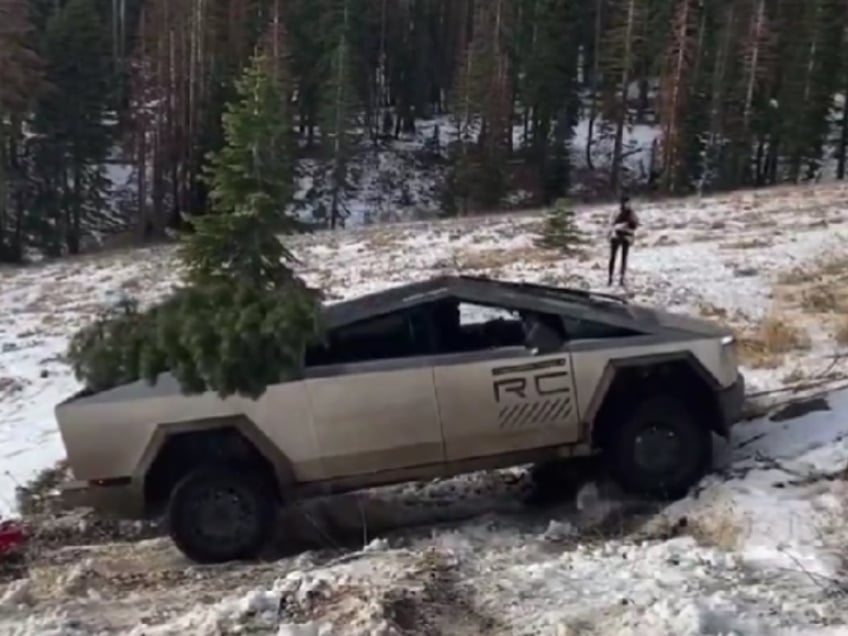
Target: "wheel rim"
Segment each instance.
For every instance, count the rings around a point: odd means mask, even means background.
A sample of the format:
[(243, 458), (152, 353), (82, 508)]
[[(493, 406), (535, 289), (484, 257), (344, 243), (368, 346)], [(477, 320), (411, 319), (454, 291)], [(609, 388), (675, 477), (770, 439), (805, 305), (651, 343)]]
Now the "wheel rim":
[(221, 485), (202, 489), (193, 496), (185, 510), (189, 521), (190, 531), (194, 538), (206, 548), (217, 553), (225, 553), (239, 550), (251, 540), (256, 528), (257, 509), (254, 500), (239, 488)]
[(643, 429), (636, 437), (635, 441), (634, 458), (637, 465), (640, 469), (654, 475), (672, 474), (679, 467), (682, 456), (682, 450), (679, 437), (673, 429), (659, 424), (652, 424)]

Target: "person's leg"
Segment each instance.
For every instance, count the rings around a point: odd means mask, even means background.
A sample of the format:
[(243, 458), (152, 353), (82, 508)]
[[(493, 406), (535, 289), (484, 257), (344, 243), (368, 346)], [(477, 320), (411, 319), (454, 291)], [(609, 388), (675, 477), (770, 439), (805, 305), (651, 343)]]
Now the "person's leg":
[(625, 282), (626, 273), (628, 256), (630, 245), (629, 241), (624, 240), (626, 241), (622, 241), (621, 252), (620, 286), (624, 286)]
[(619, 244), (618, 240), (614, 238), (610, 240), (610, 249), (609, 268), (608, 285), (612, 287), (614, 274), (617, 252)]

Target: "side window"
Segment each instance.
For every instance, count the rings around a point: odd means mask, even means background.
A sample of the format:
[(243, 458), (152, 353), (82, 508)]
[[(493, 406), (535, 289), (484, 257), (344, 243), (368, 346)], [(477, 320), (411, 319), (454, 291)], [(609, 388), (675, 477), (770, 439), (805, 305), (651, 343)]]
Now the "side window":
[(312, 367), (424, 355), (429, 354), (429, 343), (426, 330), (422, 326), (420, 317), (411, 312), (397, 312), (344, 326), (331, 331), (327, 335), (326, 345), (311, 347), (306, 354), (306, 367)]
[[(562, 345), (563, 337), (561, 323), (556, 316), (522, 313), (508, 308), (453, 301), (439, 302), (432, 307), (435, 349), (433, 353), (440, 354), (465, 353), (512, 347), (555, 349)], [(532, 342), (534, 337), (546, 337), (545, 343), (540, 347)], [(535, 328), (540, 322), (542, 327)]]
[(517, 311), (501, 307), (493, 307), (464, 302), (458, 302), (460, 325), (466, 327), (472, 325), (477, 325), (489, 322), (515, 322), (520, 320), (520, 315)]
[(564, 327), (568, 341), (620, 338), (641, 335), (639, 332), (624, 328), (578, 318), (564, 317), (563, 320)]

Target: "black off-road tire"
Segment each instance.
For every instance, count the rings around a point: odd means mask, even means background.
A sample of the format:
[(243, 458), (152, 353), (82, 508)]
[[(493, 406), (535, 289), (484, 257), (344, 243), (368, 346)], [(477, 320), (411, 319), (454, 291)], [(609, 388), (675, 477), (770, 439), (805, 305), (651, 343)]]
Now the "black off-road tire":
[(227, 466), (205, 466), (192, 471), (176, 485), (169, 500), (167, 512), (167, 523), (170, 537), (178, 549), (195, 563), (208, 564), (256, 558), (269, 541), (277, 511), (277, 507), (268, 484), (250, 471)]
[[(685, 404), (682, 400), (672, 396), (647, 397), (626, 411), (621, 411), (614, 421), (604, 449), (604, 453), (609, 472), (621, 488), (628, 493), (663, 500), (675, 500), (683, 497), (708, 472), (712, 459), (712, 433)], [(654, 452), (658, 447), (663, 451), (651, 453), (644, 440), (652, 436)], [(677, 450), (668, 451), (669, 446)]]

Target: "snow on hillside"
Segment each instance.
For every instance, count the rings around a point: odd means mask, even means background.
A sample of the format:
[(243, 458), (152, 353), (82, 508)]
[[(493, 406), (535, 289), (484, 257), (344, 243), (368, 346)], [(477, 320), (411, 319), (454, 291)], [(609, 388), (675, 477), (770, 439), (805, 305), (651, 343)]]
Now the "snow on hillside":
[[(158, 539), (132, 545), (68, 546), (37, 557), (24, 581), (0, 587), (0, 634), (210, 634), (252, 633), (290, 635), (407, 634), (572, 634), (678, 636), (708, 634), (846, 636), (844, 524), (848, 461), (848, 393), (834, 393), (817, 412), (793, 419), (758, 420), (738, 427), (730, 445), (719, 447), (718, 469), (694, 495), (631, 527), (641, 505), (616, 496), (606, 485), (586, 484), (575, 502), (540, 511), (526, 511), (517, 495), (523, 484), (520, 471), (384, 489), (317, 504), (301, 517), (289, 516), (285, 532), (295, 545), (327, 519), (359, 533), (362, 552), (346, 552), (333, 533), (320, 535), (329, 548), (252, 566), (188, 567), (167, 541)], [(736, 328), (752, 392), (802, 383), (846, 383), (843, 343), (848, 342), (847, 186), (830, 185), (754, 192), (654, 204), (636, 202), (644, 227), (631, 259), (630, 294), (637, 300), (707, 316)], [(60, 357), (70, 334), (119, 293), (131, 293), (152, 301), (176, 283), (171, 248), (159, 247), (0, 270), (0, 404), (0, 516), (12, 510), (14, 487), (63, 456), (51, 409), (77, 386)], [(596, 242), (582, 258), (566, 260), (532, 245), (542, 217), (533, 213), (358, 229), (338, 234), (320, 233), (291, 241), (308, 279), (341, 298), (436, 274), (461, 271), (603, 289), (606, 284), (604, 226), (610, 206), (578, 208), (579, 223)], [(384, 533), (389, 527), (430, 523), (430, 529)]]
[[(350, 168), (353, 191), (346, 199), (347, 228), (382, 222), (395, 222), (437, 217), (441, 209), (441, 196), (450, 148), (458, 139), (455, 120), (449, 114), (418, 122), (414, 134), (405, 133), (398, 139), (382, 140), (376, 145), (369, 139), (362, 139)], [(127, 224), (124, 220), (136, 201), (134, 171), (132, 166), (115, 159), (103, 166), (113, 194), (109, 212), (90, 224), (88, 229), (99, 237)], [(659, 135), (659, 127), (645, 124), (635, 124), (625, 127), (623, 141), (625, 180), (645, 183), (650, 170), (652, 148)], [(294, 209), (307, 220), (313, 221), (317, 208), (329, 206), (330, 196), (320, 194), (327, 188), (321, 184), (327, 168), (322, 169), (314, 159), (306, 158), (298, 162), (299, 177), (295, 195)], [(611, 164), (613, 148), (612, 130), (600, 119), (594, 126), (592, 160), (595, 170), (603, 171)], [(572, 142), (572, 162), (578, 182), (586, 176), (586, 149), (589, 127), (589, 120), (583, 119), (575, 127)], [(527, 194), (519, 186), (507, 195), (506, 205), (515, 206), (525, 205)], [(524, 128), (515, 125), (513, 135), (516, 149), (524, 145)], [(578, 195), (588, 184), (575, 183), (573, 192)]]
[[(827, 357), (839, 351), (832, 337), (839, 329), (835, 312), (809, 313), (798, 307), (826, 276), (840, 276), (841, 269), (825, 275), (846, 256), (848, 186), (835, 185), (738, 193), (720, 197), (637, 204), (644, 228), (631, 259), (630, 290), (635, 299), (677, 310), (704, 314), (734, 326), (757, 342), (759, 326), (778, 316), (799, 326), (810, 343), (802, 343), (747, 371), (753, 389), (775, 388), (789, 376), (797, 380), (815, 376), (832, 364)], [(79, 388), (61, 358), (70, 335), (117, 294), (126, 293), (150, 300), (165, 294), (176, 281), (171, 248), (154, 248), (84, 257), (28, 267), (0, 269), (0, 349), (0, 515), (12, 508), (14, 488), (63, 455), (52, 415), (53, 404)], [(579, 208), (579, 222), (596, 242), (583, 259), (566, 261), (532, 245), (541, 221), (538, 214), (491, 216), (441, 222), (401, 224), (335, 233), (318, 233), (291, 241), (305, 263), (303, 275), (339, 299), (446, 272), (489, 273), (512, 279), (538, 280), (597, 289), (606, 287), (606, 251), (603, 233), (610, 206)]]

